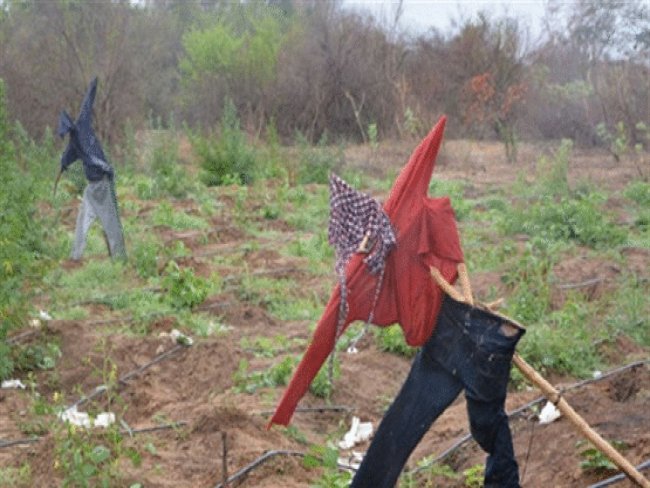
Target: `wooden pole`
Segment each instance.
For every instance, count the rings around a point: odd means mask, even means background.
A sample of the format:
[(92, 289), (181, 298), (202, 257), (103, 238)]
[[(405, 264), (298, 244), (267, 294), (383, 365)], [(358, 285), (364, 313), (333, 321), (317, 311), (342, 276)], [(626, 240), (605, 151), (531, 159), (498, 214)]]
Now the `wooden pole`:
[[(554, 387), (523, 359), (519, 354), (515, 353), (512, 361), (525, 377), (540, 389), (546, 398), (553, 403), (586, 438), (602, 453), (606, 456), (627, 475), (630, 479), (643, 488), (650, 488), (650, 481), (646, 478), (623, 456), (593, 429), (589, 425), (568, 403), (561, 395), (559, 391)], [(464, 263), (459, 263), (458, 268), (458, 273), (463, 293), (458, 292), (451, 284), (447, 282), (438, 269), (434, 267), (431, 268), (432, 277), (445, 293), (451, 296), (454, 300), (467, 303), (473, 306), (474, 302), (472, 295), (467, 269)], [(518, 325), (517, 322), (505, 316), (500, 315), (506, 320)]]
[(568, 403), (562, 396), (560, 392), (554, 387), (523, 359), (518, 353), (513, 354), (513, 362), (525, 377), (540, 389), (546, 398), (554, 404), (595, 447), (612, 461), (617, 466), (632, 480), (638, 485), (644, 488), (650, 488), (650, 481), (646, 478), (624, 457), (592, 428)]
[(222, 488), (228, 488), (228, 477), (227, 458), (228, 454), (227, 449), (227, 434), (225, 431), (221, 431), (222, 449)]

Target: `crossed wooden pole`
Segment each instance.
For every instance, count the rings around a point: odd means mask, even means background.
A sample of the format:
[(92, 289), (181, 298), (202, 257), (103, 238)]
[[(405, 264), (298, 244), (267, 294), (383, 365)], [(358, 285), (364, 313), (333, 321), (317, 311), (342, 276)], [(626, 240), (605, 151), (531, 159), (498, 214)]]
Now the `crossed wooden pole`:
[[(591, 427), (568, 403), (559, 391), (544, 378), (517, 353), (515, 353), (512, 360), (515, 365), (528, 380), (539, 388), (547, 399), (553, 403), (573, 424), (575, 428), (627, 475), (636, 484), (644, 488), (650, 488), (650, 481), (646, 478), (623, 456)], [(461, 286), (462, 294), (447, 281), (436, 267), (431, 268), (432, 277), (445, 293), (455, 300), (474, 306), (474, 301), (467, 269), (465, 263), (459, 263), (458, 268), (458, 280)], [(508, 317), (498, 314), (512, 324), (506, 327), (503, 331), (507, 335), (516, 333), (516, 327), (524, 328), (516, 321)], [(493, 313), (497, 313), (489, 306), (497, 303), (485, 306)]]

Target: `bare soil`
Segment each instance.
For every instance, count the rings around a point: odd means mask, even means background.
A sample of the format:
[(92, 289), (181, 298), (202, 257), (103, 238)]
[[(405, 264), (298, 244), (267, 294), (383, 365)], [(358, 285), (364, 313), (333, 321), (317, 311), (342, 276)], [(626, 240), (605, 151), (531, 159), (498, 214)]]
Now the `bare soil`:
[[(227, 438), (227, 470), (231, 474), (273, 448), (307, 451), (308, 447), (278, 428), (266, 429), (267, 420), (283, 389), (260, 389), (253, 395), (233, 391), (233, 376), (241, 359), (246, 357), (256, 369), (270, 366), (278, 359), (258, 359), (239, 345), (243, 337), (284, 335), (290, 338), (310, 339), (308, 321), (279, 322), (263, 307), (240, 301), (236, 295), (228, 291), (210, 298), (201, 306), (234, 328), (226, 334), (199, 340), (127, 381), (120, 389), (121, 402), (102, 406), (122, 413), (131, 430), (170, 422), (187, 422), (183, 427), (138, 435), (126, 441), (142, 454), (142, 464), (136, 468), (126, 461), (122, 465), (125, 487), (137, 480), (147, 487), (215, 487), (222, 479), (222, 432)], [(58, 340), (63, 354), (54, 371), (36, 374), (39, 394), (48, 399), (59, 390), (69, 404), (102, 383), (101, 374), (108, 356), (122, 376), (175, 346), (168, 337), (158, 335), (183, 325), (164, 317), (152, 323), (148, 337), (116, 333), (114, 328), (96, 322), (111, 315), (110, 309), (94, 308), (89, 321), (49, 321), (45, 332)], [(325, 443), (329, 439), (338, 439), (347, 429), (353, 414), (376, 425), (410, 369), (410, 359), (380, 352), (366, 336), (357, 355), (342, 354), (341, 378), (336, 382), (331, 404), (349, 406), (349, 412), (296, 413), (292, 423), (309, 442)], [(565, 393), (567, 400), (605, 438), (625, 442), (624, 453), (634, 465), (650, 458), (650, 368), (642, 366)], [(548, 425), (538, 425), (531, 410), (511, 420), (516, 451), (525, 487), (584, 487), (612, 473), (581, 470), (580, 436), (565, 418)], [(648, 280), (650, 252), (636, 248), (624, 248), (613, 261), (594, 258), (585, 250), (560, 262), (554, 270), (553, 302), (560, 306), (572, 284), (594, 298), (610, 291), (617, 276), (628, 269)], [(502, 148), (496, 144), (461, 141), (447, 141), (435, 176), (444, 179), (463, 179), (482, 192), (494, 185), (509, 185), (517, 176), (512, 166), (503, 161)], [(214, 219), (214, 232), (176, 232), (162, 228), (156, 231), (168, 243), (181, 239), (193, 255), (181, 262), (206, 278), (215, 270), (210, 256), (239, 251), (247, 236), (225, 211)], [(54, 440), (50, 433), (37, 442), (0, 449), (0, 466), (17, 466), (29, 461), (35, 487), (61, 486), (61, 474), (54, 466)], [(319, 469), (306, 469), (297, 457), (276, 457), (250, 473), (240, 486), (263, 487), (305, 487), (320, 476)], [(410, 458), (410, 468), (422, 457), (439, 454), (469, 431), (462, 395), (437, 421)], [(588, 179), (611, 190), (619, 190), (636, 177), (633, 165), (615, 164), (605, 154), (584, 153), (572, 159), (571, 179)], [(325, 295), (335, 282), (317, 282), (303, 271), (307, 265), (305, 259), (284, 257), (273, 248), (273, 242), (261, 242), (258, 248), (244, 254), (249, 269), (284, 270), (284, 276)], [(31, 420), (31, 397), (26, 390), (0, 390), (0, 439), (5, 440), (25, 438), (25, 423)], [(374, 174), (394, 174), (406, 160), (414, 144), (383, 144), (375, 154), (365, 147), (348, 149), (349, 163)], [(471, 441), (446, 460), (453, 468), (461, 471), (484, 461), (485, 454)], [(649, 352), (621, 335), (611, 353), (618, 365), (647, 356)], [(472, 280), (478, 296), (501, 283), (497, 273), (477, 273)], [(506, 402), (510, 411), (541, 395), (535, 390), (511, 391)], [(546, 148), (524, 145), (518, 170), (533, 169), (534, 156)], [(280, 218), (266, 224), (284, 233), (287, 239), (300, 237)], [(463, 487), (463, 481), (436, 477), (433, 486)], [(309, 394), (303, 399), (301, 406), (322, 406), (324, 401)], [(573, 378), (551, 378), (559, 387), (573, 382)], [(222, 203), (229, 209), (234, 203), (225, 188)], [(238, 270), (220, 267), (220, 275), (236, 276)], [(193, 202), (177, 202), (179, 208), (189, 209)], [(62, 269), (73, 269), (80, 264), (65, 262)], [(289, 352), (302, 353), (302, 345)], [(143, 448), (150, 442), (156, 450)], [(633, 486), (628, 481), (616, 486)], [(365, 451), (367, 444), (354, 449)]]

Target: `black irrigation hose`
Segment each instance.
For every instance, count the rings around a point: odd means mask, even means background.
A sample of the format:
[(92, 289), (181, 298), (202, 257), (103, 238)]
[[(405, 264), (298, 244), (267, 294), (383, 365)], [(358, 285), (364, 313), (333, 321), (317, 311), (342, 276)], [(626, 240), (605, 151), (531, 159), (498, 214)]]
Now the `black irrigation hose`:
[(26, 438), (6, 441), (0, 440), (0, 449), (17, 445), (29, 444), (34, 443), (40, 441), (41, 437), (35, 436), (37, 437)]
[(33, 335), (36, 335), (40, 333), (40, 328), (34, 328), (34, 329), (23, 332), (10, 337), (6, 339), (6, 343), (11, 345), (12, 344), (16, 344), (22, 340)]
[[(561, 389), (561, 393), (580, 388), (589, 384), (597, 382), (630, 369), (648, 364), (650, 364), (650, 359), (644, 359), (614, 369), (602, 374), (597, 378), (591, 378), (570, 385)], [(446, 458), (460, 448), (464, 444), (472, 439), (472, 435), (469, 433), (461, 437), (451, 446), (429, 462), (410, 471), (409, 474), (416, 474), (424, 470), (429, 468), (438, 462)], [(514, 417), (529, 409), (533, 406), (546, 400), (546, 397), (541, 396), (508, 413), (508, 418)]]
[[(284, 456), (305, 458), (308, 454), (299, 451), (283, 450), (272, 450), (265, 453), (232, 475), (228, 477), (225, 483), (227, 487), (231, 487), (231, 483), (239, 482), (240, 478), (244, 478), (252, 471), (273, 457), (278, 456)], [(346, 466), (337, 463), (338, 468), (348, 470), (353, 468)], [(213, 488), (224, 488), (223, 483), (219, 483)]]
[[(174, 429), (185, 426), (189, 423), (185, 421), (180, 421), (158, 426), (135, 429), (122, 429), (120, 433), (131, 435), (145, 433), (151, 433), (165, 430)], [(38, 436), (34, 437), (7, 441), (0, 440), (0, 449), (13, 446), (35, 443), (39, 442), (44, 436)]]
[[(232, 475), (227, 478), (225, 485), (228, 486), (233, 483), (246, 476), (257, 467), (273, 457), (278, 456), (287, 456), (304, 458), (306, 454), (298, 451), (280, 450), (273, 450), (265, 453), (261, 456)], [(219, 483), (214, 488), (224, 488), (223, 483)]]
[[(295, 409), (294, 413), (320, 413), (329, 411), (338, 412), (350, 412), (354, 410), (354, 408), (343, 405), (335, 405), (331, 406), (309, 407), (299, 407)], [(267, 416), (271, 415), (276, 412), (273, 409), (268, 411), (262, 411), (258, 414), (262, 416)]]
[[(587, 488), (600, 488), (608, 486), (616, 483), (623, 480), (627, 477), (625, 474), (621, 473), (591, 485)], [(635, 467), (638, 471), (642, 471), (646, 469), (650, 468), (650, 460), (646, 460), (646, 461)]]
[[(182, 345), (178, 344), (172, 348), (158, 355), (153, 359), (147, 363), (125, 374), (118, 379), (118, 382), (123, 385), (131, 378), (137, 375), (166, 358), (170, 356), (179, 350), (186, 347)], [(66, 410), (81, 405), (105, 392), (107, 389), (106, 385), (99, 385), (91, 394), (82, 396), (79, 400), (69, 406)]]

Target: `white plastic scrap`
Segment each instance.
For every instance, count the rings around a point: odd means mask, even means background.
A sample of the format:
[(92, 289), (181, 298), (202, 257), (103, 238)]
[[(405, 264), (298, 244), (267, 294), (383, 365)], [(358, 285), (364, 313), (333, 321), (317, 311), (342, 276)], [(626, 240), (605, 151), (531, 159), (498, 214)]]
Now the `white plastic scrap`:
[(45, 311), (44, 310), (40, 310), (39, 313), (39, 319), (47, 321), (52, 320), (52, 317)]
[(73, 406), (68, 409), (60, 413), (59, 417), (62, 421), (71, 423), (72, 425), (88, 428), (93, 427), (101, 427), (106, 428), (115, 422), (115, 414), (111, 412), (103, 412), (97, 415), (92, 423), (88, 413), (78, 411), (76, 406)]
[(339, 457), (337, 461), (341, 467), (350, 469), (354, 470), (358, 470), (363, 459), (365, 453), (355, 451), (351, 451), (350, 455), (346, 457)]
[(349, 449), (360, 443), (367, 441), (373, 434), (372, 422), (365, 422), (361, 423), (359, 417), (353, 416), (350, 430), (344, 435), (343, 440), (338, 443), (339, 447), (342, 449)]
[(178, 329), (173, 329), (170, 333), (162, 332), (158, 335), (161, 337), (170, 337), (173, 342), (179, 344), (187, 346), (191, 346), (193, 343), (193, 339), (190, 337), (182, 333)]
[(548, 400), (546, 404), (542, 410), (539, 415), (539, 424), (547, 424), (553, 422), (561, 416), (561, 412), (557, 409), (553, 403)]
[(19, 388), (21, 389), (25, 389), (26, 387), (20, 380), (14, 379), (10, 379), (12, 380), (6, 380), (2, 381), (1, 386), (2, 389), (15, 389)]
[(602, 376), (602, 372), (598, 370), (594, 370), (592, 375), (594, 379), (598, 379)]

